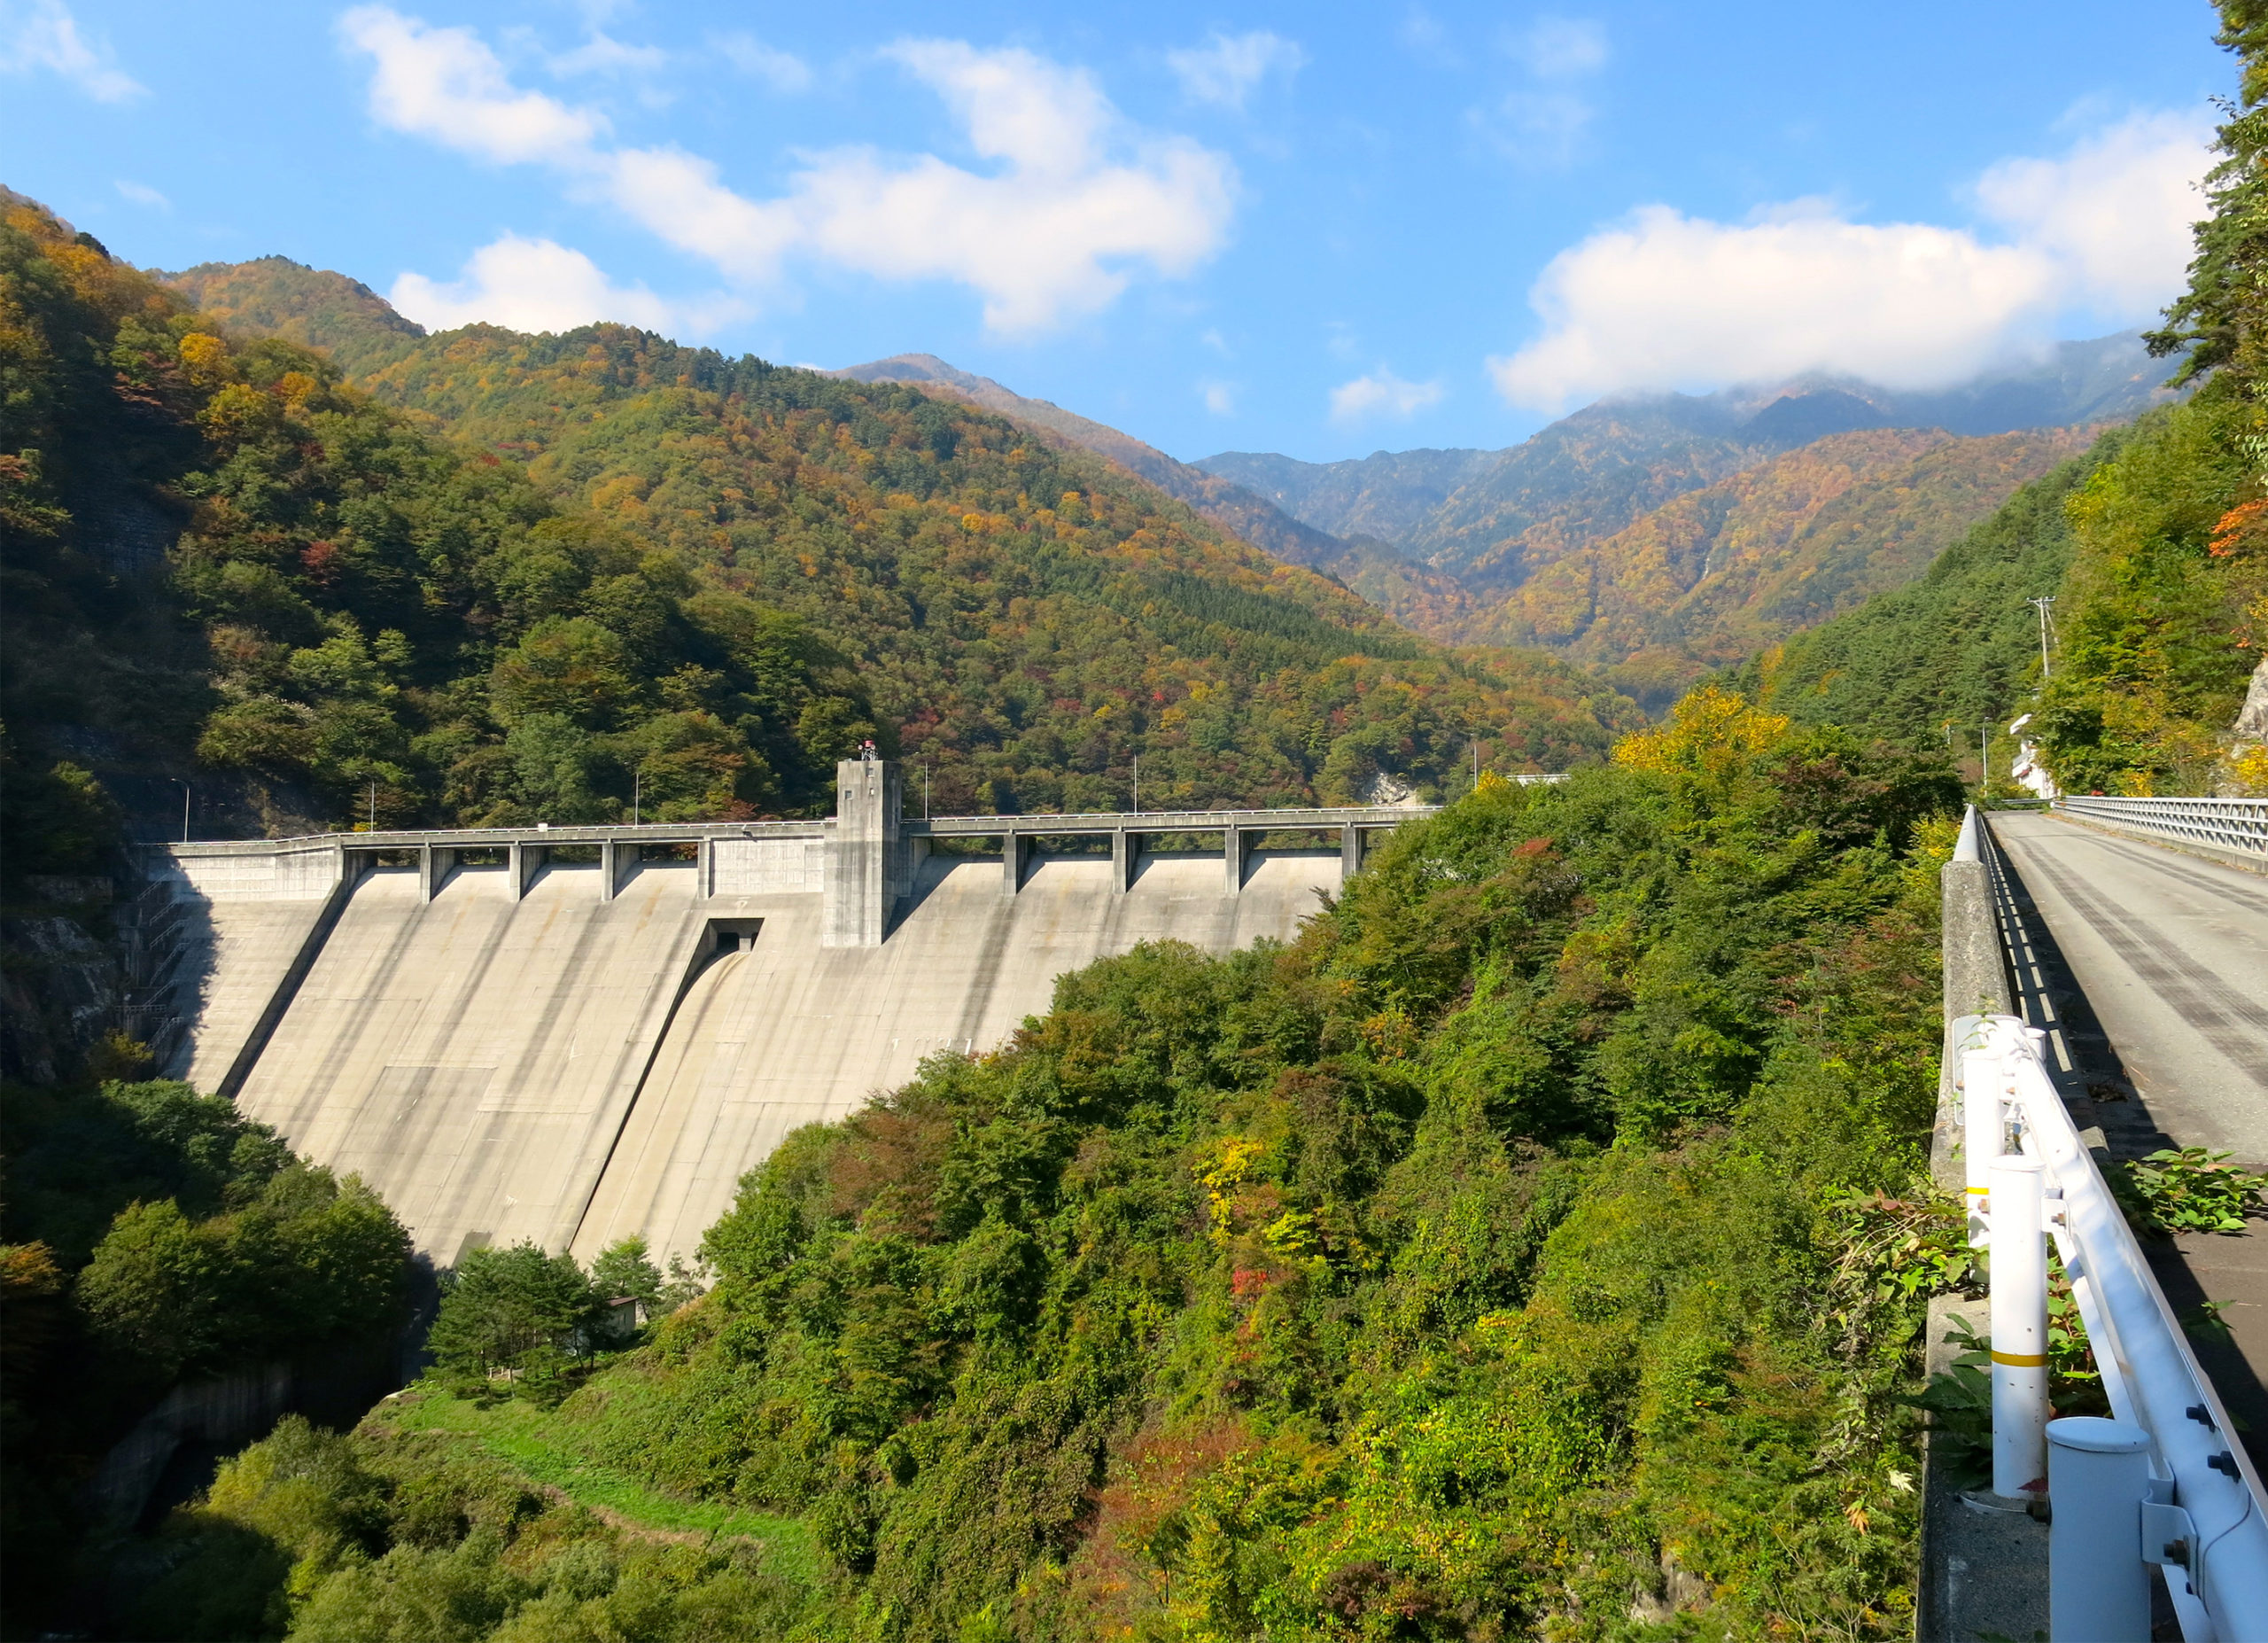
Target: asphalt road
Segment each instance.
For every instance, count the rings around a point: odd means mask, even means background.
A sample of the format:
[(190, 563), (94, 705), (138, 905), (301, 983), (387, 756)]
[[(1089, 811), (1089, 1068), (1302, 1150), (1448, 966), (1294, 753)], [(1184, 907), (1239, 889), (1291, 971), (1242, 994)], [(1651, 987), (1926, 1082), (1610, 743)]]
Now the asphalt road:
[(2047, 814), (2001, 813), (1991, 818), (1993, 831), (2156, 1125), (2177, 1144), (2231, 1151), (2253, 1168), (2268, 1167), (2268, 878), (2140, 841), (2111, 837)]
[[(1990, 821), (2009, 870), (2011, 954), (2023, 1015), (2049, 1032), (2062, 1087), (2081, 1125), (2097, 1125), (2114, 1155), (2135, 1158), (2163, 1146), (2211, 1148), (2253, 1169), (2268, 1169), (2268, 877), (2042, 814), (1996, 813)], [(2246, 1442), (2256, 1462), (2268, 1466), (2268, 1222), (2242, 1235), (2183, 1234), (2173, 1246), (2145, 1245), (2154, 1270), (2232, 1413), (2249, 1426)], [(2207, 1304), (2216, 1304), (2225, 1334), (2203, 1318)]]

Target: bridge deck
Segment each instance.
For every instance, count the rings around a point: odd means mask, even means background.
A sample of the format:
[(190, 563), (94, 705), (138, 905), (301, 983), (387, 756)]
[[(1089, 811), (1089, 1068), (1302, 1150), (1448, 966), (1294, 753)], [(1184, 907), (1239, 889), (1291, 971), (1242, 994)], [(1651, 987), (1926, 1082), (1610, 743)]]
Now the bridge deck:
[[(2052, 814), (2000, 813), (1991, 824), (2010, 869), (2016, 916), (2035, 939), (2012, 954), (2025, 1016), (2052, 1032), (2051, 1047), (2070, 1063), (2069, 1092), (2091, 1109), (2113, 1154), (2132, 1158), (2164, 1146), (2201, 1146), (2230, 1152), (2251, 1169), (2268, 1168), (2268, 877), (2134, 839), (2110, 836)], [(2268, 1444), (2268, 1234), (2183, 1235), (2175, 1250), (2151, 1255), (2176, 1312), (2192, 1312), (2202, 1301), (2225, 1302), (2226, 1341), (2194, 1335), (2200, 1357), (2233, 1412), (2252, 1421), (2249, 1444), (2259, 1458)]]

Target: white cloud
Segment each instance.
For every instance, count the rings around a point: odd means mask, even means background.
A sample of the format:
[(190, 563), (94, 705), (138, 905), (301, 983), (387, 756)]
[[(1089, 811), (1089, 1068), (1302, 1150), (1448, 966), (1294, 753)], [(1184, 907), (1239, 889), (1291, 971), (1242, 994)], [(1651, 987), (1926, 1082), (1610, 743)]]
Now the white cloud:
[(1507, 157), (1531, 167), (1553, 169), (1572, 161), (1578, 143), (1596, 113), (1587, 99), (1562, 91), (1518, 91), (1507, 94), (1494, 107), (1467, 111), (1468, 128)]
[(39, 71), (50, 72), (71, 82), (98, 102), (122, 102), (144, 94), (147, 89), (116, 66), (106, 41), (89, 42), (81, 35), (76, 20), (63, 0), (31, 0), (27, 5), (0, 3), (0, 73), (25, 76)]
[(1546, 15), (1522, 30), (1502, 35), (1503, 47), (1526, 69), (1531, 85), (1508, 91), (1492, 105), (1468, 109), (1464, 118), (1469, 129), (1504, 156), (1530, 169), (1557, 169), (1569, 165), (1596, 113), (1589, 100), (1568, 89), (1565, 82), (1594, 73), (1606, 64), (1609, 53), (1604, 27), (1596, 21)]
[(114, 182), (114, 187), (121, 197), (133, 203), (150, 207), (171, 212), (172, 205), (167, 196), (153, 187), (132, 180), (120, 179)]
[(1996, 244), (1969, 230), (1920, 223), (1858, 224), (1823, 201), (1795, 201), (1736, 225), (1686, 216), (1665, 206), (1645, 206), (1554, 257), (1528, 293), (1542, 334), (1511, 355), (1487, 362), (1499, 392), (1514, 403), (1550, 411), (1612, 392), (1715, 387), (1819, 371), (1850, 374), (1897, 387), (1941, 386), (2046, 343), (2061, 315), (2082, 308), (2095, 320), (2126, 325), (2146, 318), (2177, 292), (2187, 254), (2187, 222), (2199, 210), (2194, 183), (2209, 164), (2204, 123), (2188, 116), (2148, 115), (2078, 144), (2064, 159), (2008, 160), (1988, 171), (1976, 190), (1980, 204), (2009, 234)]
[(886, 279), (955, 279), (981, 293), (987, 326), (1000, 332), (1037, 331), (1110, 303), (1142, 263), (1168, 277), (1187, 273), (1220, 246), (1232, 212), (1237, 177), (1227, 159), (1185, 139), (1131, 129), (1088, 73), (1015, 49), (984, 51), (954, 40), (900, 40), (883, 53), (936, 94), (959, 121), (971, 148), (998, 168), (974, 172), (931, 155), (889, 156), (858, 146), (808, 154), (783, 198), (752, 200), (726, 186), (713, 161), (674, 148), (605, 149), (598, 116), (514, 88), (492, 51), (467, 29), (434, 29), (379, 6), (351, 12), (342, 26), (350, 42), (376, 58), (371, 109), (384, 123), (491, 160), (547, 163), (564, 175), (571, 191), (605, 199), (671, 245), (711, 261), (728, 279), (745, 284), (774, 279), (790, 252)]
[(554, 74), (568, 76), (586, 74), (652, 74), (667, 66), (670, 54), (662, 47), (633, 45), (617, 40), (594, 27), (586, 42), (571, 51), (548, 57), (546, 63)]
[(496, 163), (540, 161), (571, 164), (584, 161), (603, 123), (594, 113), (567, 106), (544, 95), (516, 90), (493, 51), (468, 27), (435, 28), (380, 5), (349, 10), (340, 19), (339, 30), (348, 43), (374, 58), (370, 111), (384, 125)]
[(1421, 4), (1412, 4), (1405, 12), (1397, 30), (1397, 38), (1407, 51), (1434, 67), (1456, 67), (1459, 61), (1444, 25)]
[(783, 203), (750, 201), (718, 182), (716, 167), (707, 160), (673, 149), (631, 149), (604, 157), (601, 164), (604, 190), (619, 209), (670, 245), (705, 259), (728, 277), (745, 284), (764, 282), (775, 276), (781, 258), (802, 231), (792, 207)]
[(1547, 16), (1540, 18), (1526, 29), (1506, 37), (1506, 46), (1534, 75), (1547, 79), (1568, 78), (1595, 72), (1605, 65), (1610, 55), (1604, 28), (1596, 20)]
[(812, 78), (809, 66), (796, 55), (771, 46), (743, 32), (718, 37), (711, 43), (722, 56), (738, 70), (768, 83), (777, 93), (792, 94), (807, 89)]
[(1402, 420), (1442, 400), (1444, 390), (1439, 382), (1413, 383), (1400, 378), (1384, 368), (1336, 386), (1329, 393), (1331, 420), (1344, 425), (1383, 415)]
[(1227, 417), (1234, 415), (1237, 385), (1216, 380), (1201, 380), (1196, 385), (1200, 398), (1208, 411), (1216, 416)]
[(1216, 30), (1200, 46), (1168, 51), (1166, 63), (1180, 81), (1185, 95), (1193, 101), (1242, 110), (1249, 95), (1271, 71), (1279, 71), (1288, 77), (1307, 63), (1306, 53), (1297, 43), (1264, 29), (1231, 36)]
[(684, 316), (643, 286), (616, 288), (587, 255), (547, 239), (529, 239), (509, 233), (473, 253), (458, 280), (444, 284), (410, 271), (398, 276), (388, 299), (401, 314), (434, 331), (484, 322), (527, 332), (560, 332), (598, 321), (613, 321), (661, 331)]
[(2137, 114), (2078, 144), (2064, 160), (2013, 159), (1991, 167), (1976, 185), (1979, 203), (2015, 237), (2059, 258), (2072, 276), (2074, 297), (2104, 311), (2127, 316), (2156, 308), (2177, 291), (2193, 252), (2191, 225), (2208, 210), (2198, 184), (2212, 127), (2202, 114), (2167, 112)]

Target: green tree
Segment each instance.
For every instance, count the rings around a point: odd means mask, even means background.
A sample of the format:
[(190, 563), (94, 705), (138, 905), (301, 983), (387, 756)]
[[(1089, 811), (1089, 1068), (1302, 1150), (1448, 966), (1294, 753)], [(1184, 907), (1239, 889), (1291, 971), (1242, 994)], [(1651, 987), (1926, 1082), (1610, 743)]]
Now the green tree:
[(664, 1275), (649, 1258), (648, 1243), (642, 1237), (633, 1234), (607, 1248), (593, 1261), (589, 1278), (594, 1289), (607, 1301), (628, 1296), (644, 1304), (649, 1308), (658, 1309), (664, 1286)]
[(495, 1369), (516, 1369), (531, 1351), (566, 1347), (576, 1332), (590, 1325), (605, 1301), (570, 1254), (548, 1255), (531, 1241), (507, 1248), (471, 1250), (446, 1279), (439, 1309), (427, 1346), (444, 1370), (463, 1376), (485, 1377)]

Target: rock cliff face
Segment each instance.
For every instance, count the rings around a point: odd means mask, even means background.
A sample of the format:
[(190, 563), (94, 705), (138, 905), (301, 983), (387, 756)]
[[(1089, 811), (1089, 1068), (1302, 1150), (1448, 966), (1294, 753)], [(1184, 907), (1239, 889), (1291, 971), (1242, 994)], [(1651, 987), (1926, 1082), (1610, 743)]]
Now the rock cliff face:
[(57, 912), (0, 919), (0, 946), (4, 946), (6, 962), (0, 969), (0, 1077), (28, 1083), (51, 1083), (78, 1074), (91, 1049), (117, 1022), (125, 985), (120, 953), (76, 918)]
[(2268, 657), (2264, 657), (2252, 673), (2245, 699), (2232, 728), (2232, 740), (2214, 788), (2221, 797), (2268, 797)]
[(2241, 741), (2252, 742), (2268, 741), (2268, 657), (2264, 657), (2252, 674), (2246, 698), (2233, 728), (2234, 734)]

